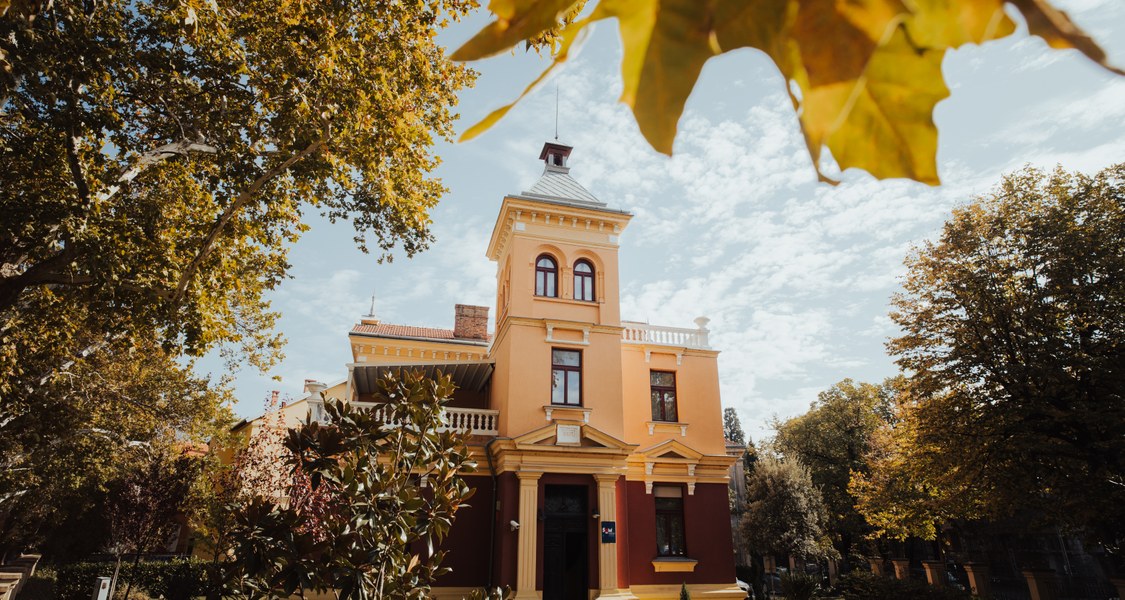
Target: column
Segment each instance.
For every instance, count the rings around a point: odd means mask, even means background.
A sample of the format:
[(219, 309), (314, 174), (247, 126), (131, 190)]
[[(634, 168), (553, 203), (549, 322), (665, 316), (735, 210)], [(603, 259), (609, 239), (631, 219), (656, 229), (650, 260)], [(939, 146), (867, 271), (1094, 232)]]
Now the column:
[(536, 564), (536, 546), (538, 483), (542, 473), (517, 471), (516, 474), (519, 481), (519, 518), (516, 595), (516, 600), (538, 599), (535, 588)]
[(598, 598), (602, 598), (623, 595), (618, 586), (617, 543), (601, 543), (600, 521), (611, 521), (616, 522), (616, 483), (620, 476), (616, 474), (594, 474), (598, 489), (598, 510), (600, 517), (596, 524), (597, 530), (595, 534), (599, 542), (599, 585), (600, 589)]
[(890, 559), (894, 568), (895, 577), (900, 580), (905, 580), (909, 579), (909, 559), (897, 559)]
[(945, 585), (945, 562), (936, 560), (927, 560), (922, 563), (928, 583), (933, 586), (942, 587)]
[(964, 567), (968, 578), (971, 595), (985, 597), (991, 597), (990, 578), (990, 569), (988, 563), (972, 562), (965, 562)]

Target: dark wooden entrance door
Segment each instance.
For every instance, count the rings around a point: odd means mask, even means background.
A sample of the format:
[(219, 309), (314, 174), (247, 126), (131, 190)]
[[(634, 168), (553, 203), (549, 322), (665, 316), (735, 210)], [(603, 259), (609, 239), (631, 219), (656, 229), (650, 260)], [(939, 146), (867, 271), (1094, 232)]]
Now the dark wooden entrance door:
[(587, 506), (588, 489), (584, 486), (546, 485), (545, 491), (544, 587), (543, 600), (587, 600), (588, 581), (587, 572), (590, 518)]

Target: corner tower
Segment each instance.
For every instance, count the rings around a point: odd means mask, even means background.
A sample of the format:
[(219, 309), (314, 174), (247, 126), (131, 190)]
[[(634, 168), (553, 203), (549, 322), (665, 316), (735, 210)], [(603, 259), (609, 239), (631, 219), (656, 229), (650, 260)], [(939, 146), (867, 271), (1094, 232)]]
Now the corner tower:
[(611, 435), (622, 436), (621, 333), (618, 254), (619, 240), (632, 215), (625, 211), (610, 208), (571, 177), (568, 163), (572, 147), (548, 141), (539, 156), (544, 163), (543, 175), (529, 190), (504, 197), (486, 254), (497, 266), (496, 330), (491, 353), (497, 367), (493, 379), (493, 406), (501, 411), (501, 436), (516, 436), (562, 418), (590, 424)]

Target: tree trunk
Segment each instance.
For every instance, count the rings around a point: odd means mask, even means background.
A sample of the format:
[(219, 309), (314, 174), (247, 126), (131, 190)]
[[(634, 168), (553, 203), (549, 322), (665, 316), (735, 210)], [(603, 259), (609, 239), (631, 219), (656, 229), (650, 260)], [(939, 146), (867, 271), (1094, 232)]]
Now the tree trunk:
[[(132, 575), (129, 580), (125, 593), (125, 600), (128, 600), (134, 580), (135, 580), (137, 571), (137, 566), (140, 560), (140, 553), (138, 552), (135, 556), (134, 561), (132, 567)], [(109, 600), (113, 600), (112, 596)]]

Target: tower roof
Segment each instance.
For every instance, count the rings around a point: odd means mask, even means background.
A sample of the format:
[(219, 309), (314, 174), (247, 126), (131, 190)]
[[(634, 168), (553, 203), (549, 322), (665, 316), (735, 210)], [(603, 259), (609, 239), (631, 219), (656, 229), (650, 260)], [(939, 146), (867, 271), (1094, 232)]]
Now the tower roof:
[(582, 207), (604, 208), (606, 205), (586, 189), (577, 181), (569, 175), (570, 168), (566, 165), (566, 161), (572, 151), (572, 147), (552, 142), (546, 142), (539, 157), (545, 164), (544, 172), (538, 181), (529, 189), (522, 192), (520, 196), (531, 199), (539, 199)]

